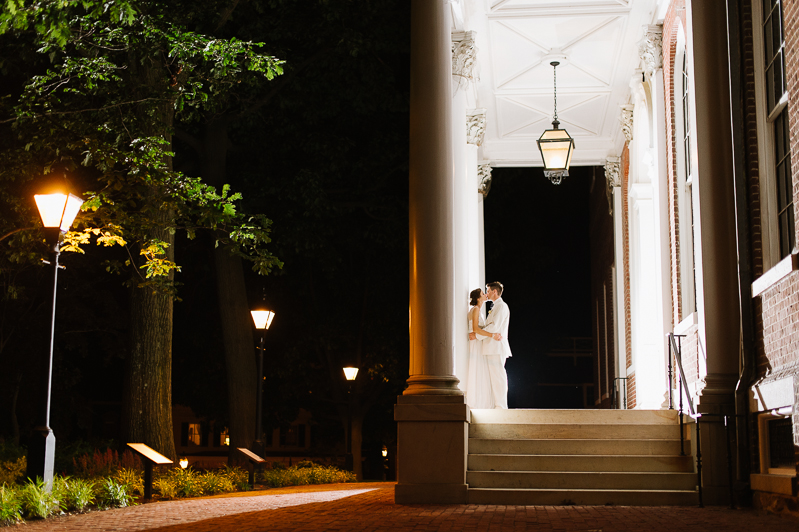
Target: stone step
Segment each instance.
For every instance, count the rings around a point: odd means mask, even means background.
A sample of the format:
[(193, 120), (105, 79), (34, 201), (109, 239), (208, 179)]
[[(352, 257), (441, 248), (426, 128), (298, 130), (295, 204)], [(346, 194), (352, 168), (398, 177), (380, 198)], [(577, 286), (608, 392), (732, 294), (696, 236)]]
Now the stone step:
[(619, 455), (539, 455), (535, 456), (525, 455), (497, 454), (468, 454), (468, 471), (559, 471), (602, 472), (693, 472), (693, 461), (691, 456), (671, 456), (653, 455), (641, 456)]
[(472, 409), (471, 414), (471, 423), (527, 424), (631, 424), (639, 424), (672, 425), (679, 422), (677, 410), (641, 410), (595, 409), (551, 410), (541, 409)]
[(469, 504), (512, 505), (548, 505), (552, 506), (569, 505), (591, 505), (602, 506), (606, 505), (635, 506), (690, 506), (698, 504), (698, 496), (696, 491), (688, 490), (599, 490), (547, 489), (497, 489), (475, 488), (469, 487), (467, 495)]
[[(679, 455), (680, 449), (680, 439), (650, 439), (644, 440), (606, 439), (600, 440), (574, 439), (518, 439), (514, 440), (482, 438), (470, 438), (468, 451), (470, 455), (483, 454), (548, 455)], [(690, 453), (690, 443), (685, 441), (684, 447), (685, 453)]]
[(510, 471), (467, 471), (467, 483), (470, 488), (533, 489), (550, 489), (579, 490), (584, 489), (629, 490), (695, 490), (697, 483), (697, 475), (693, 473), (633, 472), (593, 472), (547, 471), (521, 472)]
[(675, 425), (646, 424), (642, 425), (622, 424), (573, 424), (561, 423), (527, 424), (473, 423), (469, 424), (469, 438), (511, 439), (619, 439), (679, 439), (679, 427)]

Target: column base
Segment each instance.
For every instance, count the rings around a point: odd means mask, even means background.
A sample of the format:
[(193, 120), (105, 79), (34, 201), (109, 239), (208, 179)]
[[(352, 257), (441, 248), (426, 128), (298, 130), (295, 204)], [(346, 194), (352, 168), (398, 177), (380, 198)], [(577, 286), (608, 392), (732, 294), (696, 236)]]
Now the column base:
[(459, 379), (453, 375), (412, 375), (407, 379), (408, 387), (403, 393), (403, 395), (463, 395), (463, 391), (458, 387)]
[(401, 395), (395, 408), (395, 418), (398, 428), (398, 438), (397, 455), (398, 459), (397, 482), (395, 489), (395, 502), (402, 504), (451, 504), (467, 502), (466, 469), (467, 465), (469, 410), (462, 395)]
[(36, 427), (33, 432), (29, 445), (27, 463), (26, 477), (32, 480), (36, 480), (36, 478), (41, 478), (48, 487), (48, 493), (51, 488), (54, 474), (55, 437), (52, 431), (49, 427)]

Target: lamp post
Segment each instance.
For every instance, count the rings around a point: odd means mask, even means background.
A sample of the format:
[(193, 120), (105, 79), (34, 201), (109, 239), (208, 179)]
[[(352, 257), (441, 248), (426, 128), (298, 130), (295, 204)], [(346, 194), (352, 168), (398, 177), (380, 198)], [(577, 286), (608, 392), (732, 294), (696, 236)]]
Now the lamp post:
[(262, 398), (263, 382), (264, 378), (263, 373), (263, 357), (266, 332), (269, 328), (276, 313), (269, 310), (252, 310), (251, 313), (256, 329), (263, 331), (260, 342), (260, 348), (258, 354), (258, 368), (257, 373), (258, 377), (256, 411), (256, 438), (253, 444), (253, 451), (259, 456), (263, 456), (264, 450), (264, 445), (261, 439), (262, 427)]
[(80, 209), (83, 200), (74, 194), (55, 193), (36, 195), (34, 197), (44, 228), (45, 239), (50, 251), (50, 260), (48, 264), (52, 267), (52, 290), (49, 351), (47, 373), (43, 377), (43, 384), (46, 391), (46, 399), (29, 447), (26, 476), (31, 479), (42, 478), (49, 493), (52, 487), (54, 469), (55, 437), (49, 425), (52, 382), (53, 357), (57, 277), (59, 266), (58, 261), (60, 253), (59, 245), (64, 233), (68, 231)]
[(350, 470), (354, 470), (354, 465), (352, 451), (352, 418), (353, 404), (352, 385), (356, 378), (358, 373), (358, 368), (354, 367), (344, 367), (343, 370), (348, 384), (348, 388), (347, 392), (348, 396), (348, 408), (347, 431), (346, 461), (345, 465), (345, 469)]
[(559, 129), (559, 123), (557, 113), (557, 101), (556, 68), (560, 63), (556, 61), (552, 61), (554, 81), (554, 106), (553, 129), (545, 130), (537, 142), (544, 164), (544, 174), (555, 185), (560, 184), (563, 177), (567, 177), (571, 158), (575, 144), (573, 140), (565, 129)]

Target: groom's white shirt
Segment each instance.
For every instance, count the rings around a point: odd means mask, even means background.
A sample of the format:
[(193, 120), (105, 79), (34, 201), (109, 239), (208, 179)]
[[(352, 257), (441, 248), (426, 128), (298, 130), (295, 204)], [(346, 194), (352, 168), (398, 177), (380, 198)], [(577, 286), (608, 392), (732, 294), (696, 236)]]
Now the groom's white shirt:
[(496, 341), (492, 337), (482, 336), (477, 336), (483, 341), (482, 348), (483, 355), (502, 355), (503, 361), (508, 357), (512, 356), (508, 340), (508, 333), (510, 317), (510, 313), (508, 305), (499, 297), (494, 303), (491, 311), (486, 320), (484, 330), (493, 334), (499, 332), (502, 336), (502, 341)]

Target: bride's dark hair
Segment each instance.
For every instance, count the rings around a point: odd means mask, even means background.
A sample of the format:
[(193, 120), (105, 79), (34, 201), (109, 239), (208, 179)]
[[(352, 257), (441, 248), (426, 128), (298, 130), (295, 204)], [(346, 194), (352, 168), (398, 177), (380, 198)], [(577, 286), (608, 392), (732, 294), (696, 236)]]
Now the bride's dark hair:
[(482, 289), (478, 288), (470, 292), (470, 305), (475, 306), (476, 306), (481, 294), (481, 290)]

